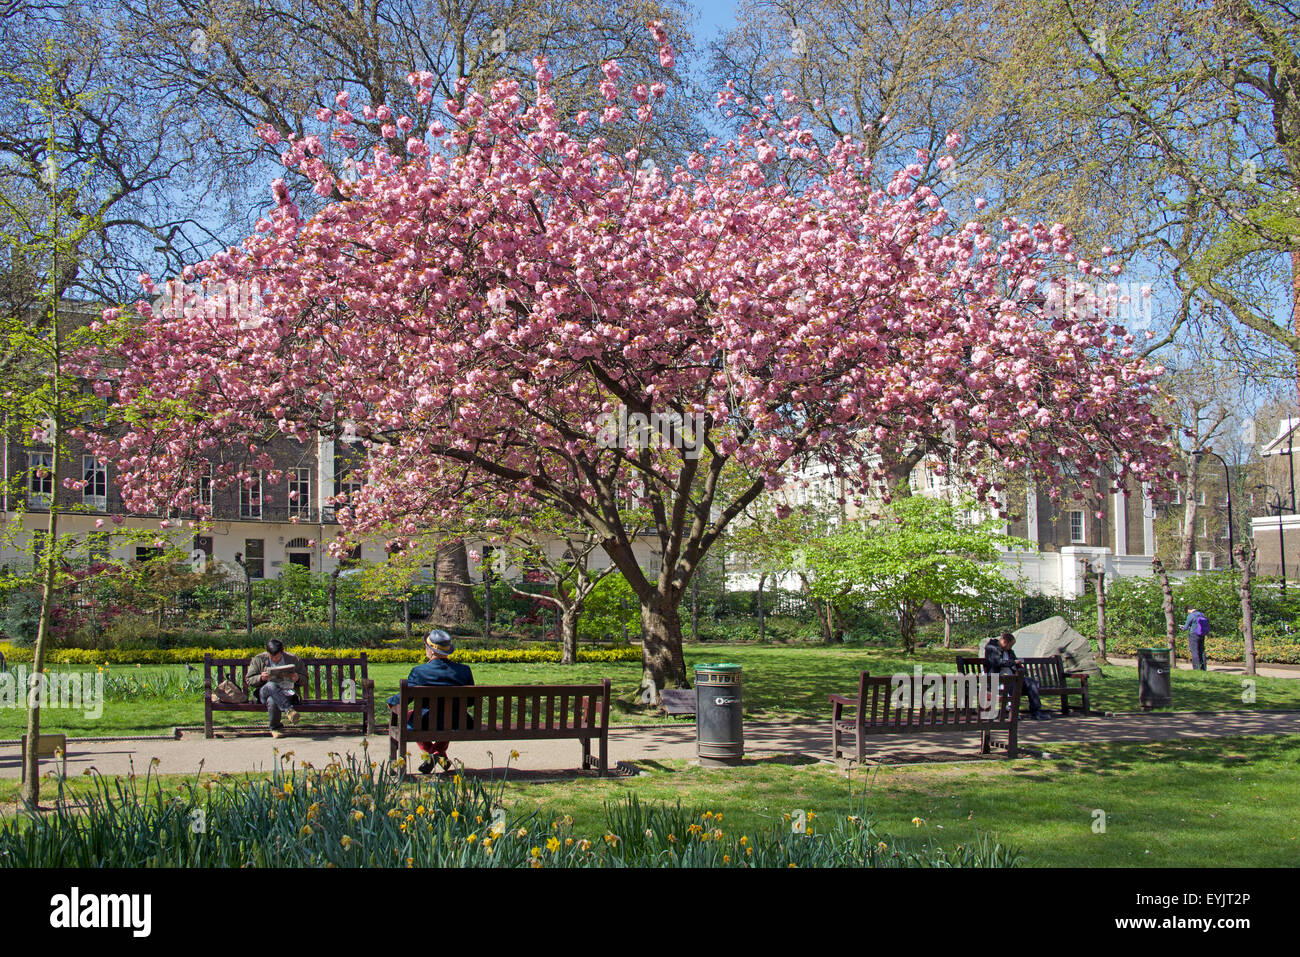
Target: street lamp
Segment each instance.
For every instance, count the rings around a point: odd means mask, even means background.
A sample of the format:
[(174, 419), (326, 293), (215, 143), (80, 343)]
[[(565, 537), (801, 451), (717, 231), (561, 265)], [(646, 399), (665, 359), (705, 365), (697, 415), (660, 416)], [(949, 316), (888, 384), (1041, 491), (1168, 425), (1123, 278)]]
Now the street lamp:
[(1192, 452), (1193, 456), (1210, 455), (1218, 459), (1223, 465), (1225, 473), (1225, 489), (1227, 497), (1229, 550), (1230, 569), (1235, 569), (1234, 544), (1234, 526), (1231, 496), (1231, 481), (1229, 467), (1221, 455), (1209, 449), (1199, 449)]
[(1285, 600), (1286, 592), (1286, 568), (1285, 555), (1284, 532), (1282, 520), (1283, 508), (1283, 502), (1280, 490), (1264, 482), (1255, 487), (1259, 489), (1269, 489), (1275, 492), (1277, 496), (1277, 502), (1275, 506), (1268, 506), (1277, 510), (1279, 530), (1279, 553), (1281, 573), (1281, 596)]

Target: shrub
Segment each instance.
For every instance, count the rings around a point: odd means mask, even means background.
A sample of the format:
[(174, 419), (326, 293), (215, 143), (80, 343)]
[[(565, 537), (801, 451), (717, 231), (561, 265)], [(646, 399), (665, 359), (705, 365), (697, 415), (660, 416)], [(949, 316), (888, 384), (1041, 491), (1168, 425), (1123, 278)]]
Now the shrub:
[(6, 636), (17, 645), (25, 647), (33, 645), (37, 638), (41, 613), (41, 596), (31, 591), (19, 591), (9, 595), (0, 626)]
[[(640, 636), (640, 603), (626, 578), (619, 572), (615, 571), (608, 574), (599, 582), (586, 600), (578, 625), (579, 640), (613, 640), (620, 643), (625, 637)], [(688, 606), (683, 605), (683, 614), (687, 613)]]

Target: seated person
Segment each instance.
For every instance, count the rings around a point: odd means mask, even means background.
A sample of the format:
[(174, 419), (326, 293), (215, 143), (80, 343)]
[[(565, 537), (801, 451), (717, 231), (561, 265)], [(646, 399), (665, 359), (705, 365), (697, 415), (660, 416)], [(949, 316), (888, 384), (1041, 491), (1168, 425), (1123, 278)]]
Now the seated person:
[(1010, 632), (1003, 632), (1000, 636), (989, 640), (984, 648), (985, 672), (991, 675), (1012, 675), (1021, 674), (1023, 678), (1023, 687), (1029, 701), (1030, 709), (1029, 716), (1031, 720), (1048, 720), (1051, 716), (1041, 710), (1038, 681), (1025, 674), (1024, 665), (1018, 660), (1013, 648), (1016, 639)]
[[(425, 641), (426, 663), (414, 667), (410, 672), (407, 679), (408, 686), (471, 686), (475, 683), (469, 666), (449, 661), (449, 657), (456, 650), (449, 633), (440, 629), (432, 629)], [(450, 768), (450, 761), (446, 754), (450, 741), (417, 742), (419, 748), (429, 756), (418, 767), (422, 774), (431, 774), (435, 762), (444, 771)], [(425, 708), (421, 715), (421, 730), (428, 730), (429, 710)], [(414, 711), (407, 715), (407, 728), (414, 730)], [(387, 700), (390, 707), (400, 703), (400, 695), (393, 695)], [(452, 730), (457, 730), (458, 717), (452, 714)], [(443, 719), (439, 714), (437, 730), (444, 730)], [(473, 728), (473, 719), (467, 715), (468, 728)]]
[[(265, 652), (257, 655), (250, 661), (246, 674), (246, 684), (250, 693), (265, 705), (268, 711), (271, 737), (282, 737), (281, 712), (289, 725), (297, 725), (299, 717), (296, 707), (298, 700), (297, 688), (300, 683), (305, 685), (307, 678), (305, 665), (296, 657), (284, 651), (283, 644), (279, 639), (268, 639)], [(272, 675), (270, 669), (293, 666), (295, 671)]]

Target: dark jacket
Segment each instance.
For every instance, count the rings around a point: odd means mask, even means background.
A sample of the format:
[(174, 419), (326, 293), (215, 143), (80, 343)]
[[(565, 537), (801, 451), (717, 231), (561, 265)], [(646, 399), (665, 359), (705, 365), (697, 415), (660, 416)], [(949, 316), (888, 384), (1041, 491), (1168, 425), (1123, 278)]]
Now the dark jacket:
[[(435, 658), (413, 668), (408, 675), (407, 682), (408, 687), (427, 686), (473, 686), (474, 682), (472, 671), (468, 666), (445, 659)], [(428, 730), (429, 709), (423, 709), (421, 716), (421, 730)], [(400, 704), (400, 695), (393, 695), (387, 700), (390, 705)], [(453, 713), (452, 718), (452, 730), (460, 730), (457, 726), (459, 722)], [(443, 722), (440, 715), (435, 730), (444, 730)], [(413, 729), (413, 714), (407, 726)], [(469, 717), (469, 728), (474, 727), (473, 718)]]
[(987, 642), (984, 650), (985, 670), (986, 674), (1015, 675), (1020, 665), (1018, 659), (1013, 649), (1002, 649), (998, 639), (994, 638)]

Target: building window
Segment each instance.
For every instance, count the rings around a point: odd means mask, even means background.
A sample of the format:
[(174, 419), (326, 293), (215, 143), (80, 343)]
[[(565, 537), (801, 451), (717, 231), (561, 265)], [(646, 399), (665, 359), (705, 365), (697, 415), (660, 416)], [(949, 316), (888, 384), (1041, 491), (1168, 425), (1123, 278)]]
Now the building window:
[(310, 518), (310, 468), (304, 467), (296, 467), (289, 470), (289, 513), (291, 517)]
[(265, 566), (264, 539), (246, 539), (244, 553), (244, 567), (249, 579), (261, 579), (265, 577)]
[(1202, 533), (1201, 533), (1203, 537), (1208, 537), (1208, 525), (1207, 518), (1203, 516), (1202, 521)]
[(338, 507), (343, 507), (353, 502), (357, 493), (361, 490), (363, 483), (357, 479), (356, 475), (351, 466), (343, 466), (337, 470), (335, 484), (336, 498), (339, 504), (331, 512), (331, 518)]
[(1070, 538), (1072, 543), (1083, 543), (1086, 541), (1085, 537), (1084, 512), (1080, 510), (1069, 511), (1070, 529)]
[(205, 506), (210, 516), (213, 505), (213, 469), (212, 464), (208, 463), (205, 470), (201, 468), (196, 479), (196, 505)]
[(82, 455), (82, 477), (85, 484), (82, 491), (83, 505), (95, 511), (105, 511), (107, 507), (107, 466), (97, 461), (94, 456)]
[(48, 509), (52, 500), (54, 483), (52, 452), (28, 452), (28, 485), (27, 504), (29, 508)]
[(150, 546), (137, 546), (135, 550), (135, 560), (141, 563), (153, 560), (162, 556), (163, 552), (162, 548)]
[(262, 515), (261, 509), (262, 505), (262, 472), (259, 470), (253, 473), (251, 480), (241, 483), (240, 500), (240, 515), (244, 518), (260, 519)]

